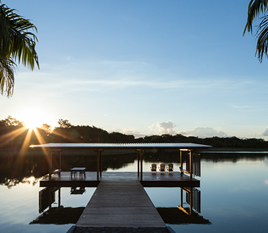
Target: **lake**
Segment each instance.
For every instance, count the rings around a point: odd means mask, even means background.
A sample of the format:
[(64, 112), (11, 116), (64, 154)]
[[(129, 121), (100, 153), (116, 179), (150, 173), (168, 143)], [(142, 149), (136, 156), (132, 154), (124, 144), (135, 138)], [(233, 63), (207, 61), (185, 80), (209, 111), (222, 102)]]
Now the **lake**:
[[(253, 152), (240, 154), (239, 153), (225, 154), (206, 154), (202, 155), (201, 164), (200, 191), (201, 195), (199, 216), (205, 220), (205, 224), (188, 224), (184, 223), (168, 224), (175, 232), (234, 232), (267, 232), (268, 202), (268, 154), (253, 154)], [(44, 162), (41, 157), (32, 155), (28, 158), (19, 159), (13, 156), (10, 157), (6, 156), (0, 158), (0, 198), (0, 218), (1, 232), (67, 232), (75, 223), (63, 224), (51, 224), (40, 223), (30, 224), (43, 213), (39, 213), (39, 192), (44, 188), (40, 188), (38, 183), (46, 169)], [(177, 207), (180, 203), (181, 188), (144, 188), (156, 207), (173, 208)], [(86, 206), (96, 188), (86, 188), (82, 195), (70, 195), (70, 188), (60, 188), (60, 200), (56, 191), (54, 206), (72, 207), (73, 209)], [(127, 158), (123, 155), (117, 156), (109, 156), (104, 165), (106, 172), (117, 171), (121, 172), (128, 171), (136, 171), (137, 167), (137, 162), (134, 155)], [(164, 156), (158, 155), (152, 155), (145, 157), (144, 166), (144, 171), (150, 171), (150, 166), (154, 158), (157, 163), (164, 162), (174, 162), (174, 170), (179, 170), (179, 160), (172, 155), (165, 154)], [(74, 158), (68, 157), (63, 164), (78, 163), (82, 160), (83, 163), (87, 162), (87, 158)], [(184, 205), (187, 205), (187, 197), (184, 197)]]

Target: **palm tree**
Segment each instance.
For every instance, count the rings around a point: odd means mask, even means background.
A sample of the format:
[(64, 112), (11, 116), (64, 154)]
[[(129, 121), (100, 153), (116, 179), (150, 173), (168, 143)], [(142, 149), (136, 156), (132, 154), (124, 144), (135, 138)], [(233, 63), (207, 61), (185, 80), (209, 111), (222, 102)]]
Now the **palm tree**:
[[(264, 15), (261, 19), (261, 22), (258, 27), (256, 35), (257, 39), (256, 53), (261, 63), (262, 61), (264, 53), (267, 57), (268, 55), (268, 15)], [(248, 14), (247, 23), (245, 27), (243, 35), (244, 33), (245, 35), (246, 31), (253, 33), (252, 32), (252, 27), (253, 21), (256, 17), (258, 15), (261, 13), (264, 14), (267, 12), (268, 6), (268, 0), (251, 0), (248, 6)]]
[(38, 40), (34, 33), (30, 32), (29, 30), (37, 31), (37, 27), (27, 19), (25, 19), (19, 15), (14, 12), (16, 10), (8, 8), (5, 4), (1, 4), (0, 0), (0, 92), (2, 95), (5, 94), (9, 97), (12, 96), (14, 87), (14, 71), (16, 67), (16, 62), (15, 64), (14, 59), (25, 66), (33, 70), (36, 64), (39, 69), (38, 57), (35, 49), (35, 45)]

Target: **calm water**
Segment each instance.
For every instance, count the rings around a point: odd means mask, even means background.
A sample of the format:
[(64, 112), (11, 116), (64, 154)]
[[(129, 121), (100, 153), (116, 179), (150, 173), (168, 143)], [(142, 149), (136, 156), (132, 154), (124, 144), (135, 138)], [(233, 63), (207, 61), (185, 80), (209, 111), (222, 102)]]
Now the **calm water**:
[[(176, 232), (231, 232), (267, 232), (268, 222), (267, 223), (268, 211), (268, 157), (262, 157), (257, 159), (247, 158), (238, 159), (228, 158), (215, 161), (209, 160), (201, 160), (201, 186), (199, 189), (201, 192), (201, 211), (200, 215), (212, 224), (174, 224), (168, 225)], [(1, 232), (66, 232), (73, 224), (56, 225), (54, 224), (28, 224), (39, 216), (39, 191), (42, 190), (39, 186), (34, 177), (29, 177), (20, 178), (17, 185), (9, 187), (2, 182), (0, 186), (0, 222)], [(148, 194), (156, 207), (177, 207), (180, 203), (180, 188), (145, 188)], [(70, 188), (61, 188), (61, 192), (60, 204), (65, 207), (85, 207), (94, 191), (94, 188), (86, 188), (86, 192), (82, 195), (70, 195)], [(117, 169), (108, 168), (107, 171), (136, 171), (136, 160), (132, 163), (125, 163), (124, 167)], [(150, 162), (144, 164), (144, 170), (149, 172), (150, 166)], [(56, 195), (54, 206), (58, 206), (58, 196)], [(178, 170), (179, 164), (175, 162), (175, 170)], [(11, 180), (6, 179), (6, 183), (12, 184)]]

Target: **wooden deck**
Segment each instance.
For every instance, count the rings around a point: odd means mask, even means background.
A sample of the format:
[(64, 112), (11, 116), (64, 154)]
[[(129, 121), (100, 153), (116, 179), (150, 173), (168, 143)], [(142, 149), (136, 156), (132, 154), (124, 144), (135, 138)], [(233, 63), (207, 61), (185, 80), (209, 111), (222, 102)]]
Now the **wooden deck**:
[(76, 227), (122, 227), (135, 227), (144, 228), (150, 227), (166, 229), (166, 225), (155, 208), (139, 181), (134, 179), (126, 181), (124, 180), (108, 180), (103, 179), (98, 186), (98, 187), (86, 207), (76, 225)]
[[(136, 172), (103, 172), (98, 182), (96, 175), (96, 172), (86, 172), (85, 178), (79, 176), (71, 178), (71, 172), (61, 172), (61, 176), (56, 175), (52, 175), (52, 179), (50, 180), (46, 177), (40, 181), (40, 187), (97, 187), (101, 180), (101, 183), (105, 181), (140, 181), (140, 178), (138, 177)], [(143, 187), (200, 187), (200, 181), (194, 178), (190, 179), (190, 177), (186, 175), (181, 176), (180, 172), (168, 173), (159, 173), (143, 172), (143, 178), (141, 182)]]

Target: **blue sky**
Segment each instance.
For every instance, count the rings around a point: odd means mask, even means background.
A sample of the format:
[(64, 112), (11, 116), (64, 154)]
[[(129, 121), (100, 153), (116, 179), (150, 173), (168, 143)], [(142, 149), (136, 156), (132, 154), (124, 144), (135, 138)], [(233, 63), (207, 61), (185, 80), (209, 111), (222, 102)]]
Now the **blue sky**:
[(9, 115), (25, 122), (33, 117), (41, 124), (46, 123), (57, 127), (58, 118), (67, 119), (73, 125), (92, 125), (107, 130), (139, 135), (147, 135), (167, 133), (180, 133), (202, 137), (221, 136), (254, 137), (268, 139), (267, 123), (268, 109), (267, 98), (268, 94), (267, 61), (266, 57), (261, 64), (255, 56), (256, 38), (248, 33), (243, 37), (243, 30), (246, 23), (248, 0), (234, 0), (219, 1), (205, 0), (199, 1), (165, 0), (105, 0), (49, 1), (11, 0), (2, 2), (13, 8), (17, 9), (19, 14), (30, 19), (38, 28), (38, 41), (37, 48), (41, 69), (32, 71), (19, 65), (16, 72), (14, 96), (10, 98), (0, 96), (0, 119), (4, 119)]

